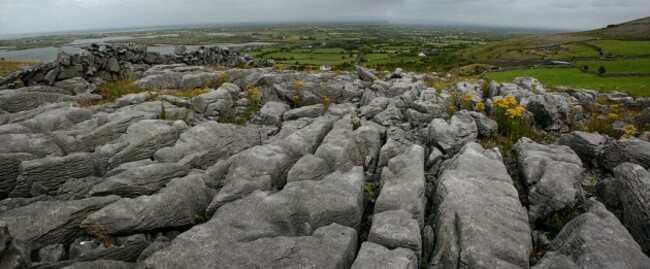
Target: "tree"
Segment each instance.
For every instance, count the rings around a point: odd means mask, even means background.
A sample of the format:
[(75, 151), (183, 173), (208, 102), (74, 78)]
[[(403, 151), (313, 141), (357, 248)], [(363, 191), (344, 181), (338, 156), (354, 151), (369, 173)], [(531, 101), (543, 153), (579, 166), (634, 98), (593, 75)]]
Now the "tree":
[(589, 66), (588, 65), (584, 65), (583, 68), (584, 71), (588, 71), (589, 70)]
[(601, 75), (606, 73), (607, 72), (605, 67), (604, 66), (600, 66), (598, 70), (599, 74), (601, 74)]

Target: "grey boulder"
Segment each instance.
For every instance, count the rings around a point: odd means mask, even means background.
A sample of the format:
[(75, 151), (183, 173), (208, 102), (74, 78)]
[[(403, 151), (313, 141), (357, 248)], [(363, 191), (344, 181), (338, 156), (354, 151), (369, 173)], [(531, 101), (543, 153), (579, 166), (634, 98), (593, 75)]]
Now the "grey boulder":
[(607, 141), (606, 137), (597, 133), (588, 133), (577, 131), (571, 132), (573, 133), (563, 135), (558, 139), (558, 144), (568, 146), (581, 158), (584, 163), (589, 163), (594, 164), (601, 153), (602, 152)]
[(105, 206), (118, 200), (118, 196), (108, 196), (106, 197), (97, 197), (65, 202), (55, 201), (41, 201), (22, 207), (13, 209), (0, 214), (0, 222), (5, 222), (11, 235), (15, 238), (25, 243), (29, 249), (36, 250), (56, 243), (69, 244), (76, 238), (85, 234), (79, 225), (84, 218), (93, 212)]
[(351, 268), (354, 269), (414, 269), (418, 268), (417, 256), (415, 254), (412, 250), (404, 248), (390, 249), (378, 244), (370, 242), (363, 242), (356, 258)]
[(466, 143), (475, 141), (478, 137), (478, 129), (474, 119), (468, 111), (463, 110), (458, 112), (456, 115), (452, 116), (451, 120), (448, 122), (443, 119), (435, 118), (430, 124), (428, 129), (429, 137), (434, 144), (446, 153), (453, 153), (458, 151)]
[(552, 213), (571, 206), (575, 203), (578, 190), (578, 182), (581, 180), (583, 171), (581, 159), (567, 146), (555, 145), (545, 145), (539, 144), (527, 138), (522, 138), (516, 144), (514, 148), (517, 157), (518, 169), (524, 185), (528, 190), (528, 199), (530, 203), (529, 212), (529, 219), (533, 224), (537, 219), (547, 217)]
[(194, 126), (180, 135), (180, 137), (173, 146), (163, 148), (155, 152), (154, 159), (160, 162), (169, 163), (174, 163), (179, 162), (188, 164), (192, 167), (205, 169), (213, 165), (220, 159), (226, 159), (232, 155), (252, 146), (261, 144), (259, 136), (259, 129), (254, 126), (243, 127), (227, 124), (222, 124), (211, 121)]
[[(151, 196), (141, 196), (133, 199), (125, 198), (103, 208), (89, 215), (80, 225), (90, 234), (96, 235), (111, 234), (131, 234), (139, 232), (174, 227), (181, 227), (195, 224), (204, 214), (208, 204), (214, 195), (214, 191), (205, 186), (200, 174), (196, 174), (181, 178), (174, 179), (158, 193)], [(116, 218), (123, 221), (116, 222)]]
[(107, 178), (102, 182), (92, 187), (88, 194), (92, 196), (117, 195), (130, 198), (145, 195), (150, 195), (158, 191), (170, 181), (175, 178), (186, 176), (189, 172), (189, 167), (174, 163), (155, 163), (153, 164), (129, 169), (119, 174)]
[(456, 268), (463, 267), (472, 268), (476, 267), (491, 268), (529, 268), (529, 255), (532, 250), (532, 242), (525, 209), (521, 204), (516, 190), (498, 151), (494, 150), (484, 150), (479, 144), (469, 143), (463, 147), (458, 155), (444, 165), (445, 167), (439, 178), (434, 199), (433, 212), (433, 223), (435, 228), (436, 244), (429, 268)]
[(621, 201), (623, 209), (625, 227), (640, 245), (642, 249), (645, 253), (650, 253), (650, 173), (641, 166), (629, 163), (624, 163), (614, 169), (614, 174), (621, 187)]
[(598, 159), (599, 164), (608, 169), (612, 170), (622, 163), (627, 162), (640, 165), (647, 169), (650, 168), (650, 142), (642, 140), (633, 137), (631, 138), (622, 138), (607, 144), (604, 148), (602, 153)]
[(587, 212), (570, 221), (551, 242), (550, 249), (534, 268), (540, 269), (563, 268), (650, 268), (650, 259), (642, 251), (639, 245), (615, 216), (606, 209), (604, 205), (594, 200), (590, 200), (586, 205)]

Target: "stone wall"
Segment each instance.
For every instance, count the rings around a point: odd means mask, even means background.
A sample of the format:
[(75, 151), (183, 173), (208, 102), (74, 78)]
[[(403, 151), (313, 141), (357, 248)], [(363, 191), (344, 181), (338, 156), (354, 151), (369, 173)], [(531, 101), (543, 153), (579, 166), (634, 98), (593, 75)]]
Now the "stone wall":
[(0, 88), (18, 88), (23, 86), (52, 85), (56, 82), (77, 77), (82, 77), (91, 82), (99, 78), (106, 81), (114, 80), (119, 78), (138, 77), (152, 65), (181, 63), (189, 65), (215, 65), (228, 67), (245, 66), (256, 66), (255, 62), (249, 57), (241, 56), (237, 51), (216, 47), (202, 47), (194, 51), (187, 51), (184, 46), (179, 46), (173, 55), (164, 55), (157, 52), (148, 52), (146, 45), (129, 44), (109, 44), (101, 46), (95, 44), (83, 47), (80, 53), (70, 55), (64, 52), (60, 52), (56, 61), (39, 65), (31, 68), (15, 72), (4, 79), (0, 79)]

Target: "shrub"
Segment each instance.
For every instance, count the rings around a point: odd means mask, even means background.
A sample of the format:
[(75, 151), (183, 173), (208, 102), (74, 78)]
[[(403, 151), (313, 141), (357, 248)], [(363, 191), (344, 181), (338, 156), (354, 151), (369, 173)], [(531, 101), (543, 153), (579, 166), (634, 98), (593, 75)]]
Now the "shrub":
[(605, 67), (604, 66), (600, 66), (598, 70), (599, 74), (605, 74), (607, 72)]

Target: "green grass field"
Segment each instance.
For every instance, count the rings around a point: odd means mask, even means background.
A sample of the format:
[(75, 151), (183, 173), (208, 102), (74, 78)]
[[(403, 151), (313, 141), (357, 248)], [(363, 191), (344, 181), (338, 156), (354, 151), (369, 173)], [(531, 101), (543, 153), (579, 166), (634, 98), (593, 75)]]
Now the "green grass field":
[(616, 55), (625, 56), (646, 55), (650, 55), (650, 41), (629, 41), (607, 40), (601, 40), (597, 41), (591, 41), (587, 43), (598, 47), (612, 54)]
[(615, 61), (580, 61), (576, 62), (575, 67), (581, 68), (586, 65), (589, 67), (589, 70), (596, 71), (601, 66), (605, 66), (607, 73), (630, 72), (650, 72), (650, 58), (645, 58), (643, 59), (617, 60)]
[(554, 58), (559, 59), (581, 58), (592, 57), (598, 57), (598, 52), (594, 48), (583, 45), (578, 43), (579, 44), (572, 44), (562, 45), (560, 49), (557, 54), (551, 56)]
[(631, 95), (639, 97), (650, 97), (650, 77), (609, 77), (605, 78), (594, 75), (586, 74), (574, 68), (557, 69), (547, 68), (541, 69), (536, 69), (514, 70), (501, 72), (487, 73), (484, 77), (499, 82), (512, 82), (515, 77), (526, 76), (537, 78), (543, 84), (549, 86), (563, 86), (581, 89), (591, 89), (603, 92), (618, 91), (625, 92)]

